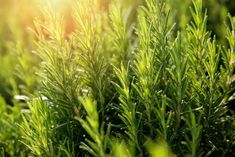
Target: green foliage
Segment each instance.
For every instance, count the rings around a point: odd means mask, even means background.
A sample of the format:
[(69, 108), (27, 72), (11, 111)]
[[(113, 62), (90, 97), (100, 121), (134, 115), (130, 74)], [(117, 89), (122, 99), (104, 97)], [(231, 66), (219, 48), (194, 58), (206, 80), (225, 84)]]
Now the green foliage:
[[(221, 5), (222, 11), (218, 13), (226, 25), (220, 25), (211, 31), (212, 7), (206, 8), (209, 4), (200, 0), (187, 1), (178, 8), (174, 4), (181, 1), (156, 0), (136, 1), (132, 0), (120, 1), (115, 0), (108, 2), (104, 0), (73, 0), (68, 3), (68, 11), (60, 11), (61, 7), (53, 1), (42, 8), (42, 13), (35, 21), (31, 32), (34, 36), (23, 37), (24, 32), (11, 25), (15, 39), (6, 42), (2, 36), (0, 38), (1, 63), (0, 76), (0, 150), (1, 156), (44, 156), (48, 157), (61, 156), (73, 157), (78, 156), (95, 156), (100, 157), (117, 156), (135, 157), (150, 156), (155, 157), (190, 156), (194, 157), (203, 156), (234, 156), (235, 136), (234, 112), (232, 109), (234, 101), (235, 81), (234, 70), (235, 56), (234, 52), (235, 40), (235, 19), (230, 15), (225, 18), (224, 13), (226, 9)], [(0, 36), (10, 31), (2, 29), (9, 23), (6, 21), (0, 25)], [(218, 28), (223, 29), (218, 33)], [(225, 38), (220, 33), (224, 33)]]
[(162, 141), (160, 141), (157, 143), (151, 142), (153, 141), (148, 141), (147, 144), (147, 148), (149, 152), (150, 156), (151, 157), (173, 157), (175, 156), (171, 151), (169, 147), (166, 142)]
[[(33, 100), (29, 106), (30, 114), (28, 113), (24, 114), (23, 117), (23, 124), (21, 125), (22, 133), (22, 137), (25, 142), (21, 142), (23, 143), (31, 150), (32, 154), (34, 154), (37, 156), (55, 156), (52, 143), (52, 132), (53, 134), (52, 125), (53, 116), (52, 116), (50, 111), (49, 106), (46, 102), (42, 102), (41, 100)], [(41, 140), (39, 142), (38, 138), (39, 139)]]
[(80, 122), (82, 126), (91, 138), (93, 141), (86, 139), (86, 143), (82, 142), (80, 146), (80, 147), (90, 153), (91, 155), (99, 157), (105, 157), (106, 155), (105, 151), (107, 146), (108, 138), (108, 136), (105, 136), (103, 129), (103, 125), (100, 126), (99, 123), (99, 116), (97, 111), (96, 104), (95, 102), (92, 102), (92, 100), (88, 98), (83, 99), (85, 100), (81, 100), (81, 102), (87, 114), (85, 120), (80, 117), (77, 117), (78, 121)]
[(18, 125), (17, 123), (21, 123), (21, 107), (19, 104), (12, 107), (13, 106), (8, 106), (2, 97), (0, 97), (0, 142), (0, 152), (1, 156), (23, 156), (26, 150), (24, 145), (18, 141), (18, 139), (21, 135), (21, 131), (19, 130)]
[[(15, 2), (10, 0), (11, 1), (1, 1), (0, 14), (0, 63), (1, 61), (0, 70), (0, 113), (1, 117), (0, 124), (0, 141), (1, 156), (25, 156), (28, 151), (27, 147), (19, 141), (22, 131), (18, 128), (22, 121), (21, 113), (26, 111), (27, 106), (25, 102), (27, 100), (33, 95), (37, 93), (39, 85), (38, 86), (39, 79), (35, 76), (35, 72), (39, 69), (36, 66), (39, 62), (38, 58), (31, 53), (31, 49), (33, 48), (33, 40), (32, 35), (30, 35), (25, 31), (27, 26), (31, 23), (27, 20), (31, 18), (36, 11), (29, 16), (25, 16), (29, 13), (26, 12), (31, 12), (29, 8), (19, 9), (24, 7), (28, 0), (24, 0), (19, 4), (15, 6)], [(20, 14), (16, 13), (21, 10)]]

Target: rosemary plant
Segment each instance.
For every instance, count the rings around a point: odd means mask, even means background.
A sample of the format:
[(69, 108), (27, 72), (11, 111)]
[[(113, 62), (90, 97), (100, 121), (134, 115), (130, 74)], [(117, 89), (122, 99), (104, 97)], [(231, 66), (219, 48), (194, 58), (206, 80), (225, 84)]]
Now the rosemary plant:
[[(128, 0), (124, 1), (90, 0), (73, 0), (66, 3), (67, 9), (62, 11), (58, 1), (52, 1), (42, 8), (42, 12), (34, 22), (34, 26), (31, 30), (31, 35), (25, 42), (19, 32), (13, 33), (17, 40), (8, 43), (3, 39), (5, 23), (0, 23), (0, 51), (10, 52), (17, 57), (11, 58), (5, 53), (1, 53), (0, 82), (0, 156), (76, 157), (81, 156), (110, 157), (108, 156), (129, 157), (158, 156), (162, 157), (185, 156), (195, 157), (206, 156), (234, 156), (235, 139), (234, 106), (235, 78), (234, 74), (235, 66), (235, 19), (230, 14), (225, 19), (224, 12), (219, 13), (226, 24), (220, 27), (225, 34), (226, 39), (214, 32), (217, 28), (210, 31), (212, 8), (206, 8), (209, 3), (202, 0), (185, 1), (184, 5), (174, 6), (180, 0)], [(31, 48), (35, 57), (31, 60)], [(12, 70), (8, 73), (3, 68), (5, 67)], [(13, 63), (17, 66), (9, 65)]]

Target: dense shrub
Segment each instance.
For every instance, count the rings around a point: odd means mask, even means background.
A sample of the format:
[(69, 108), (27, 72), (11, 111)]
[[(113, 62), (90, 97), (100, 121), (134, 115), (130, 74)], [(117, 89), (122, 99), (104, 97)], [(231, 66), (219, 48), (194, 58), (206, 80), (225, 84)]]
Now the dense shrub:
[[(98, 156), (102, 157), (113, 156), (127, 157), (142, 156), (160, 156), (164, 157), (177, 156), (234, 156), (235, 136), (235, 130), (233, 104), (235, 87), (234, 70), (235, 55), (234, 51), (235, 43), (235, 19), (230, 15), (226, 15), (229, 9), (224, 2), (204, 3), (200, 0), (186, 1), (181, 5), (174, 5), (182, 1), (154, 0), (139, 1), (129, 0), (125, 1), (87, 0), (72, 0), (65, 3), (53, 1), (41, 9), (43, 14), (37, 14), (38, 18), (33, 23), (30, 36), (21, 29), (32, 24), (29, 19), (29, 24), (18, 25), (12, 29), (13, 39), (6, 40), (7, 34), (0, 38), (1, 61), (0, 76), (0, 152), (1, 156), (72, 156)], [(10, 25), (7, 21), (1, 20), (0, 34), (5, 34), (8, 30), (2, 25)], [(212, 16), (216, 14), (219, 18), (219, 24), (214, 27), (217, 19)], [(218, 11), (212, 10), (218, 5)]]

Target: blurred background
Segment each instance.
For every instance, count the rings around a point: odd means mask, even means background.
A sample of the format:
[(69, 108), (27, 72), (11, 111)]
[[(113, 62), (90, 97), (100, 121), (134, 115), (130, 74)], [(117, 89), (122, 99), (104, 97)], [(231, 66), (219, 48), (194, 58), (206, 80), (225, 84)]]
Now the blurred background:
[[(19, 1), (15, 0), (0, 0), (0, 64), (0, 96), (8, 105), (13, 105), (13, 99), (15, 95), (22, 95), (29, 96), (37, 91), (38, 82), (36, 78), (35, 72), (38, 66), (40, 60), (36, 55), (31, 52), (34, 48), (35, 35), (33, 32), (34, 26), (33, 22), (35, 18), (40, 18), (44, 8), (48, 2), (47, 0), (23, 0)], [(60, 0), (54, 0), (50, 3), (55, 3), (61, 12), (65, 15), (64, 19), (72, 21), (71, 17), (66, 17), (66, 15), (69, 15), (68, 10), (68, 1)], [(67, 26), (67, 31), (69, 32), (72, 26)]]

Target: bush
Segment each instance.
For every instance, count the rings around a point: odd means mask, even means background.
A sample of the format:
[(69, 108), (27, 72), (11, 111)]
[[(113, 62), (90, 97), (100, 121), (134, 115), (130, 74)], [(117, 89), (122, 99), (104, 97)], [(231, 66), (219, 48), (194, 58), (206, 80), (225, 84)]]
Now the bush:
[[(0, 110), (3, 114), (0, 123), (0, 129), (15, 130), (13, 135), (5, 131), (0, 134), (0, 147), (3, 155), (18, 156), (97, 156), (101, 157), (114, 156), (160, 156), (164, 157), (177, 156), (234, 156), (235, 136), (234, 113), (232, 109), (235, 87), (234, 72), (235, 20), (230, 14), (226, 18), (221, 11), (221, 19), (229, 21), (222, 28), (221, 32), (217, 30), (219, 26), (214, 29), (216, 33), (211, 32), (207, 29), (209, 18), (201, 0), (195, 0), (185, 3), (178, 11), (172, 1), (162, 0), (130, 1), (122, 2), (115, 0), (109, 2), (97, 0), (69, 1), (66, 10), (58, 10), (61, 6), (50, 3), (42, 11), (42, 16), (35, 20), (33, 32), (35, 36), (34, 54), (40, 57), (40, 68), (36, 66), (39, 60), (30, 63), (29, 55), (18, 46), (15, 51), (28, 55), (28, 59), (18, 57), (17, 65), (21, 67), (15, 80), (16, 89), (21, 89), (18, 93), (12, 95), (23, 95), (28, 106), (22, 106), (26, 102), (14, 101), (9, 111), (4, 99), (0, 98)], [(17, 86), (24, 80), (24, 88)], [(39, 86), (34, 86), (36, 82), (42, 82)], [(3, 141), (9, 141), (9, 148)], [(8, 117), (12, 117), (11, 121), (5, 121)], [(215, 34), (223, 32), (223, 36)], [(31, 75), (37, 71), (37, 76)], [(209, 15), (211, 8), (207, 8)], [(30, 72), (32, 66), (36, 68)], [(31, 48), (25, 47), (26, 51)], [(191, 6), (188, 11), (187, 6)]]

